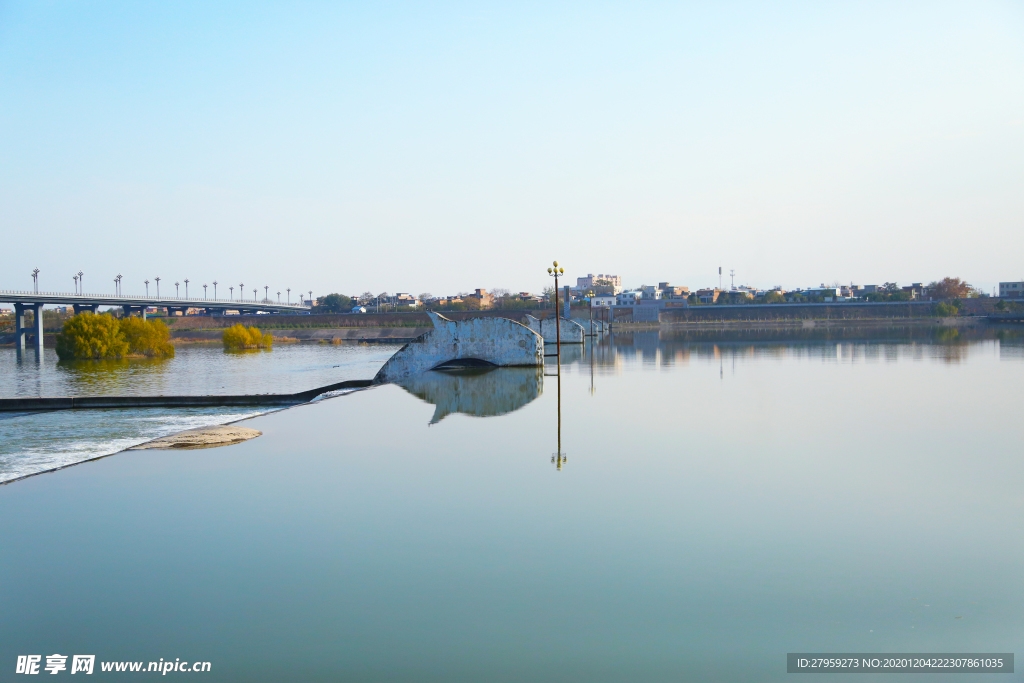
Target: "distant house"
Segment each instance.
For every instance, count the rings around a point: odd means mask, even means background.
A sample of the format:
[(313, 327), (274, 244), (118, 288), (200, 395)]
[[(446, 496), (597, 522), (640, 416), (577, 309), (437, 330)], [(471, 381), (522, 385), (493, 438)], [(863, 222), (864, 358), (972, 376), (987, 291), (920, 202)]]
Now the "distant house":
[(599, 296), (595, 295), (592, 299), (592, 305), (596, 307), (610, 307), (616, 305), (616, 297), (609, 295), (601, 295)]
[(365, 307), (361, 306), (356, 306), (352, 308), (351, 307), (350, 313), (359, 314), (366, 313), (367, 311)]
[(698, 289), (695, 294), (700, 302), (706, 304), (716, 303), (719, 297), (723, 292), (723, 290), (716, 288), (708, 288), (704, 289)]
[(660, 282), (658, 288), (662, 293), (662, 298), (667, 299), (687, 299), (690, 293), (688, 287), (673, 287), (667, 282)]
[(1024, 298), (1024, 281), (1018, 281), (1014, 282), (999, 282), (999, 295), (1001, 298), (1016, 299)]
[(616, 305), (621, 306), (632, 306), (637, 304), (642, 298), (642, 292), (633, 290), (621, 292), (615, 295)]
[(474, 293), (466, 296), (466, 299), (471, 300), (476, 300), (481, 310), (486, 309), (491, 307), (493, 303), (493, 296), (487, 293), (485, 289), (476, 289)]
[(413, 296), (407, 293), (396, 293), (393, 303), (398, 306), (418, 307), (421, 303)]
[(662, 299), (663, 295), (663, 291), (657, 287), (653, 286), (646, 286), (640, 291), (641, 297), (640, 295), (641, 302), (645, 303), (658, 301)]

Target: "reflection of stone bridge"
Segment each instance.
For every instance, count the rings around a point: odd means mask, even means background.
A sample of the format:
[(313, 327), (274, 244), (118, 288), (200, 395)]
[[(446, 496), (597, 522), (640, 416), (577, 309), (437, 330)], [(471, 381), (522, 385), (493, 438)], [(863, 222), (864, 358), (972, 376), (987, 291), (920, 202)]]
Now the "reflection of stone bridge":
[(405, 345), (388, 360), (373, 379), (375, 383), (396, 382), (441, 366), (543, 366), (544, 340), (539, 335), (520, 323), (505, 318), (491, 317), (453, 321), (433, 312), (427, 312), (435, 328)]
[(396, 382), (410, 393), (435, 406), (435, 412), (429, 424), (436, 424), (449, 414), (458, 413), (479, 417), (496, 416), (510, 413), (528, 404), (541, 394), (543, 386), (543, 370), (538, 367), (514, 367), (502, 368), (488, 367), (430, 371)]

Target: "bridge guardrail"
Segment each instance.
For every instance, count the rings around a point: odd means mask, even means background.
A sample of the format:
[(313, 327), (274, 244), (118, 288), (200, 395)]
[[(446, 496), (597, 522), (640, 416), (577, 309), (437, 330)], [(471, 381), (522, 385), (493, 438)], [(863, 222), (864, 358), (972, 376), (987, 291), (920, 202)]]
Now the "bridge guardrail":
[(309, 309), (306, 305), (297, 303), (295, 304), (269, 301), (265, 300), (226, 300), (190, 297), (157, 297), (141, 295), (121, 295), (40, 291), (0, 290), (0, 299), (4, 295), (12, 295), (22, 297), (57, 297), (70, 300), (80, 299), (84, 300), (97, 299), (122, 301), (126, 303), (137, 302), (179, 302), (213, 305), (258, 305), (288, 307), (300, 310)]

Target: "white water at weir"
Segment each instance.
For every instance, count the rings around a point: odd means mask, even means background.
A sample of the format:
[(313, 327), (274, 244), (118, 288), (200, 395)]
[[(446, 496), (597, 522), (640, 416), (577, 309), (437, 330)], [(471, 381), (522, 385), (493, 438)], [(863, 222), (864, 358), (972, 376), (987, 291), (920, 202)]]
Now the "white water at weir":
[[(175, 358), (163, 361), (146, 360), (60, 363), (48, 348), (41, 363), (36, 363), (33, 353), (18, 363), (14, 349), (0, 350), (0, 396), (177, 395), (292, 393), (346, 380), (371, 378), (395, 349), (395, 345), (356, 346), (302, 345), (280, 345), (271, 352), (227, 353), (215, 346), (179, 346)], [(188, 429), (224, 424), (271, 412), (280, 408), (232, 406), (191, 408), (137, 408), (14, 413), (0, 413), (0, 483), (109, 455), (142, 443)]]

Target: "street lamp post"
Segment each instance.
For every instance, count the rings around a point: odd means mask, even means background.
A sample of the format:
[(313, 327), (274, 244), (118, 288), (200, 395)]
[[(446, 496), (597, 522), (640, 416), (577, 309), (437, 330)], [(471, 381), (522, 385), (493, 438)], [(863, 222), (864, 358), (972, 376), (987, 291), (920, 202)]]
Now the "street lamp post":
[(214, 289), (214, 298), (216, 301), (217, 297), (216, 288), (218, 283), (216, 282), (218, 281), (214, 281), (212, 282)]
[(310, 289), (309, 294), (310, 305), (312, 308), (312, 292)]
[(265, 300), (266, 302), (269, 298), (269, 286), (266, 286), (265, 284)]
[(564, 268), (559, 268), (557, 261), (553, 261), (553, 268), (548, 268), (549, 275), (554, 277), (555, 281), (555, 315), (556, 335), (557, 371), (560, 377), (560, 327), (559, 322), (560, 314), (559, 310), (558, 285), (558, 279), (560, 275), (564, 274)]
[(73, 279), (75, 284), (75, 292), (76, 296), (79, 292), (78, 291), (78, 277), (77, 275), (73, 275)]
[(280, 291), (277, 292), (277, 298), (279, 304), (280, 302)]
[(116, 278), (116, 286), (117, 294), (120, 295), (121, 293), (121, 281), (123, 276), (119, 273), (117, 277)]
[(179, 288), (180, 284), (177, 280), (175, 283), (176, 291), (176, 297), (174, 298), (180, 298)]
[(146, 296), (148, 299), (148, 285), (150, 281), (147, 278), (144, 282), (146, 290)]
[(239, 287), (240, 293), (240, 301), (244, 301), (244, 283), (240, 283)]
[(233, 301), (233, 291), (234, 287), (232, 285), (230, 288), (229, 286), (230, 294), (230, 300)]
[(186, 300), (188, 297), (188, 289), (189, 279), (186, 278), (184, 281), (185, 286), (186, 290)]
[(159, 285), (161, 279), (160, 277), (156, 277), (155, 279), (157, 294), (157, 298), (160, 298)]
[(286, 288), (287, 296), (287, 303), (290, 304), (290, 288)]
[(82, 270), (78, 272), (78, 277), (80, 293), (84, 294), (83, 274)]
[(257, 300), (257, 289), (253, 288), (254, 297), (253, 301), (256, 302)]
[(204, 293), (204, 300), (207, 299), (207, 284), (204, 283), (203, 285)]
[(34, 292), (38, 295), (38, 275), (40, 271), (37, 267), (32, 271), (32, 275), (34, 284)]

